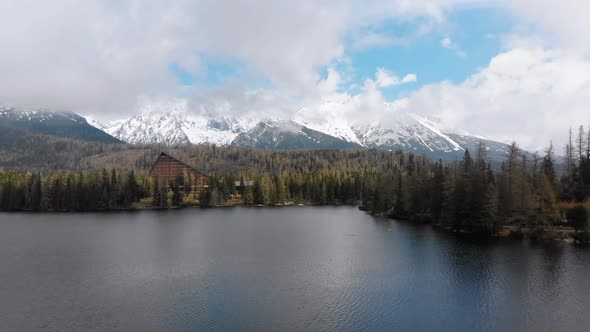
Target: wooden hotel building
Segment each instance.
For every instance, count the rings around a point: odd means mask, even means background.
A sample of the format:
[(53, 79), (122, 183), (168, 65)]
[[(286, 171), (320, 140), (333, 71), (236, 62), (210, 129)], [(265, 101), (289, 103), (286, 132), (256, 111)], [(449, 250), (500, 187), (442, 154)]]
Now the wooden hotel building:
[(181, 174), (185, 176), (185, 180), (189, 174), (192, 180), (192, 185), (198, 188), (209, 186), (208, 185), (209, 176), (205, 173), (179, 160), (174, 158), (167, 154), (162, 152), (159, 156), (149, 172), (150, 176), (169, 182), (173, 181)]

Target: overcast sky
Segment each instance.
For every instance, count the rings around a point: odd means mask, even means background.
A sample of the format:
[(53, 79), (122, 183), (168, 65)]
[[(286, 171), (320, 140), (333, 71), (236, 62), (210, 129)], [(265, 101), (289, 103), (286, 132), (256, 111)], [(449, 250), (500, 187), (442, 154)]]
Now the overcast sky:
[(144, 104), (166, 105), (168, 100), (189, 100), (190, 110), (226, 114), (256, 113), (271, 116), (287, 116), (301, 107), (313, 107), (325, 99), (362, 98), (361, 108), (342, 116), (387, 119), (391, 110), (414, 112), (439, 119), (445, 126), (504, 141), (516, 140), (525, 148), (535, 150), (544, 147), (551, 138), (561, 148), (569, 126), (590, 125), (590, 0), (513, 0), (509, 1), (425, 0), (306, 0), (290, 1), (268, 0), (105, 1), (95, 0), (0, 0), (0, 104), (66, 109), (105, 120), (114, 119), (141, 112)]

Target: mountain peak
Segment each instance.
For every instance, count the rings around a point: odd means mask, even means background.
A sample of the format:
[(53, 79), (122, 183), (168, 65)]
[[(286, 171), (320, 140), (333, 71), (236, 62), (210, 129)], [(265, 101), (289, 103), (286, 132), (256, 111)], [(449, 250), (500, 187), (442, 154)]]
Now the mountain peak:
[[(219, 145), (231, 145), (273, 149), (342, 148), (372, 148), (390, 150), (402, 150), (448, 160), (459, 158), (467, 147), (471, 149), (484, 138), (467, 135), (463, 131), (453, 130), (445, 127), (436, 119), (398, 110), (392, 105), (387, 117), (382, 119), (364, 118), (357, 116), (357, 120), (350, 120), (350, 114), (357, 114), (362, 105), (357, 97), (326, 99), (314, 107), (302, 107), (289, 118), (260, 119), (225, 116), (216, 116), (204, 113), (194, 114), (187, 109), (186, 103), (171, 103), (169, 108), (164, 104), (143, 108), (144, 112), (131, 118), (106, 124), (91, 121), (92, 124), (123, 141), (136, 144), (161, 143), (171, 145), (195, 144), (204, 143)], [(485, 140), (493, 146), (492, 150), (500, 154), (505, 152), (507, 145)]]
[(19, 131), (25, 134), (39, 134), (83, 140), (88, 141), (96, 141), (114, 143), (121, 141), (109, 135), (94, 125), (88, 123), (86, 119), (77, 114), (70, 112), (56, 112), (45, 109), (26, 109), (4, 106), (0, 106), (0, 125), (8, 127), (10, 129)]
[(116, 121), (106, 124), (96, 123), (96, 126), (103, 129), (108, 133), (126, 142), (136, 144), (148, 144), (161, 143), (174, 146), (192, 143), (207, 143), (219, 145), (229, 145), (238, 135), (254, 126), (253, 120), (245, 119), (237, 119), (229, 117), (222, 117), (214, 118), (199, 114), (193, 114), (180, 108), (170, 111), (160, 112), (154, 111), (146, 112), (128, 119)]

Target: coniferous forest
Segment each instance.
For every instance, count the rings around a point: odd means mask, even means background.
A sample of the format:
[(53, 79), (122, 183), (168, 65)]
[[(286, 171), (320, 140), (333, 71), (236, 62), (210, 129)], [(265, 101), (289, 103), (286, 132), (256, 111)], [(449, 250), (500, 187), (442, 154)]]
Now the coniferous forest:
[(504, 225), (522, 225), (540, 231), (551, 227), (568, 226), (578, 231), (586, 231), (590, 192), (590, 134), (581, 126), (576, 134), (571, 131), (562, 163), (557, 164), (554, 147), (550, 144), (542, 154), (531, 154), (512, 144), (503, 162), (494, 164), (487, 158), (488, 149), (481, 143), (475, 151), (465, 151), (462, 159), (447, 163), (430, 160), (423, 156), (396, 151), (358, 150), (275, 151), (209, 146), (187, 146), (173, 150), (172, 154), (212, 173), (208, 188), (195, 188), (190, 177), (181, 176), (169, 183), (148, 176), (147, 172), (162, 147), (126, 148), (117, 147), (117, 153), (132, 151), (139, 157), (109, 169), (70, 171), (37, 171), (7, 170), (0, 172), (0, 209), (11, 211), (99, 211), (140, 208), (165, 208), (191, 205), (205, 207), (236, 205), (269, 206), (299, 204), (315, 204), (320, 205), (343, 204), (356, 205), (372, 214), (423, 223), (433, 223), (452, 229), (490, 233), (498, 232)]

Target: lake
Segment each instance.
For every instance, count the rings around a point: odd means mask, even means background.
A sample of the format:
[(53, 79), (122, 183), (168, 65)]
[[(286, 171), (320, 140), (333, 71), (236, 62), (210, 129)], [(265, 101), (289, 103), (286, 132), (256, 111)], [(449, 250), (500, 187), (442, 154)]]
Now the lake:
[(590, 329), (590, 249), (561, 243), (540, 245), (524, 241), (471, 241), (425, 226), (417, 226), (367, 215), (351, 207), (287, 207), (267, 208), (193, 209), (120, 213), (48, 214), (0, 213), (0, 331), (193, 331), (216, 330), (282, 331), (291, 330), (358, 331), (409, 330), (496, 331), (518, 330), (539, 331), (581, 331)]

